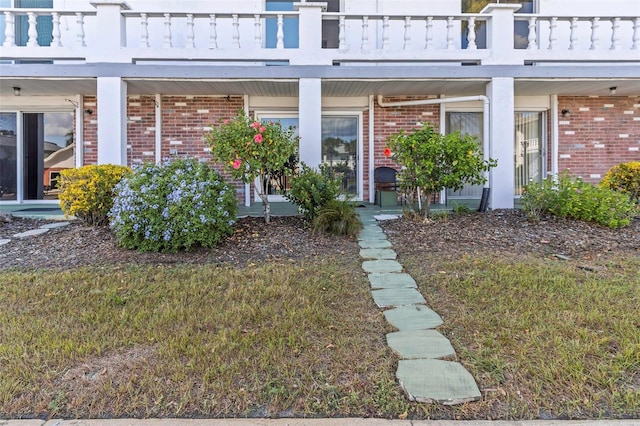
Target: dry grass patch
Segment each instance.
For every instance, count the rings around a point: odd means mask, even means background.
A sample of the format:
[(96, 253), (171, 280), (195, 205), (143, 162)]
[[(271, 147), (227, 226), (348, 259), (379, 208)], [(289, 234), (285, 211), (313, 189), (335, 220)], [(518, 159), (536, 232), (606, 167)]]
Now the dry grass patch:
[(374, 304), (358, 259), (328, 258), (312, 262), (287, 262), (237, 269), (210, 266), (152, 267), (110, 267), (69, 271), (3, 272), (0, 276), (0, 298), (5, 306), (0, 312), (0, 417), (99, 417), (200, 416), (333, 416), (337, 415), (393, 417), (405, 412), (408, 405), (394, 378), (397, 359), (385, 345), (384, 333), (391, 330)]
[(484, 395), (483, 402), (465, 407), (458, 415), (464, 418), (622, 418), (637, 417), (640, 412), (640, 281), (640, 259), (636, 257), (612, 256), (607, 260), (591, 261), (585, 270), (584, 261), (565, 261), (551, 258), (527, 257), (511, 260), (487, 254), (444, 259), (432, 254), (424, 256), (409, 255), (402, 260), (416, 280), (428, 303), (441, 314), (445, 322), (442, 331), (450, 338), (462, 361), (475, 377)]

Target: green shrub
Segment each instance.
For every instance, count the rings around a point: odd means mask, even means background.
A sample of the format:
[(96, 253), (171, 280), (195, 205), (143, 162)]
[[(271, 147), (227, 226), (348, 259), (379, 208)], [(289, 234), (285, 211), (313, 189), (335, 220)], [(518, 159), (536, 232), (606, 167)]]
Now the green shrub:
[(316, 217), (312, 220), (312, 232), (322, 232), (337, 235), (342, 235), (353, 236), (357, 235), (363, 226), (355, 209), (354, 204), (348, 201), (333, 199), (319, 209)]
[(544, 180), (542, 184), (534, 183), (525, 186), (525, 191), (521, 199), (524, 211), (532, 218), (539, 218), (541, 214), (546, 213), (565, 218), (569, 218), (591, 222), (595, 222), (612, 228), (625, 226), (629, 225), (636, 211), (635, 205), (627, 195), (605, 188), (595, 186), (589, 183), (584, 182), (579, 178), (572, 179), (566, 171), (560, 175), (556, 183), (551, 176)]
[(61, 172), (59, 201), (61, 208), (65, 215), (73, 215), (86, 224), (94, 226), (106, 225), (108, 221), (108, 213), (113, 204), (114, 188), (123, 178), (131, 174), (131, 169), (124, 166), (107, 164), (103, 165), (89, 165), (78, 168), (66, 169)]
[(131, 177), (122, 180), (116, 187), (116, 196), (109, 217), (118, 242), (122, 247), (144, 251), (157, 251), (175, 252), (182, 248), (188, 250), (195, 245), (213, 247), (232, 231), (237, 207), (237, 202), (234, 190), (227, 185), (219, 174), (207, 165), (192, 159), (176, 159), (159, 165), (153, 164), (145, 164), (136, 169)]
[(612, 189), (629, 195), (636, 203), (640, 201), (640, 161), (634, 161), (636, 162), (621, 163), (611, 168), (607, 173), (601, 183), (601, 187)]
[(340, 178), (335, 176), (328, 166), (324, 165), (320, 166), (319, 170), (312, 169), (302, 162), (300, 173), (292, 178), (290, 189), (285, 198), (289, 201), (298, 206), (299, 211), (307, 220), (312, 221), (318, 214), (321, 208), (337, 198), (340, 194), (340, 188), (341, 182)]

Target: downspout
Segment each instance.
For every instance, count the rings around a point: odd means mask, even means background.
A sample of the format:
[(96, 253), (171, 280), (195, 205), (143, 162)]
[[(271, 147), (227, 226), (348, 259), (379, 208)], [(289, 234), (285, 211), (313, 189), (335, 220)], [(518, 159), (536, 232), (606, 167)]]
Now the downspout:
[[(252, 188), (250, 184), (248, 183), (246, 184), (245, 185), (245, 198), (244, 203), (246, 207), (250, 207), (251, 205), (252, 191), (253, 193)], [(244, 95), (243, 100), (243, 107), (246, 115), (250, 114), (250, 102), (249, 95)]]
[(368, 133), (369, 163), (368, 171), (369, 193), (369, 200), (375, 200), (374, 186), (373, 182), (374, 176), (374, 164), (375, 160), (374, 155), (374, 128), (374, 110), (375, 106), (374, 101), (374, 96), (370, 94), (369, 99), (369, 110)]
[[(377, 99), (378, 105), (383, 108), (388, 107), (425, 105), (477, 101), (483, 101), (483, 154), (484, 160), (489, 160), (491, 151), (489, 125), (490, 102), (488, 97), (484, 95), (444, 98), (417, 100), (406, 101), (386, 102), (383, 101), (384, 97), (378, 94)], [(483, 198), (488, 195), (488, 190), (490, 186), (490, 173), (485, 171), (485, 178), (486, 180), (483, 191)], [(373, 169), (373, 162), (369, 165)]]
[(559, 134), (558, 111), (558, 96), (559, 95), (555, 94), (551, 96), (551, 110), (550, 108), (551, 118), (550, 122), (551, 124), (551, 174), (555, 179), (559, 172)]

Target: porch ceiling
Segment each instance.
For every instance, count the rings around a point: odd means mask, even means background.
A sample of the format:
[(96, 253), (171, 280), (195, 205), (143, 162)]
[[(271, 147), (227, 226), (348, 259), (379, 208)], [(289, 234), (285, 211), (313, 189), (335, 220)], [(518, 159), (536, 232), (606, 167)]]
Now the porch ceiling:
[[(191, 79), (187, 80), (165, 79), (132, 79), (128, 79), (128, 94), (139, 95), (163, 94), (170, 95), (240, 95), (286, 97), (298, 97), (298, 79), (272, 79), (268, 80), (248, 79)], [(487, 79), (475, 79), (324, 79), (322, 85), (323, 96), (332, 97), (364, 96), (368, 95), (401, 96), (413, 96), (445, 94), (449, 96), (464, 95), (480, 95), (485, 93)], [(640, 79), (525, 79), (515, 79), (515, 94), (522, 96), (547, 95), (605, 96), (610, 94), (609, 87), (616, 87), (616, 96), (640, 96)], [(0, 96), (13, 96), (13, 87), (21, 87), (21, 96), (39, 96), (48, 95), (69, 96), (77, 94), (96, 95), (96, 78), (51, 79), (41, 78), (0, 78)]]

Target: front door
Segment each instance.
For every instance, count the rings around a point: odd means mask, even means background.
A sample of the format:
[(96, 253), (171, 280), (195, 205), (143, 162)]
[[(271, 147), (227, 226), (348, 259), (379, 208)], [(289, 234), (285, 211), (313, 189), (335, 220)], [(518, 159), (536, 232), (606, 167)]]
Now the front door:
[(540, 183), (544, 177), (545, 155), (543, 132), (543, 112), (515, 112), (515, 138), (514, 153), (515, 175), (515, 196), (521, 196), (524, 186), (531, 182)]

